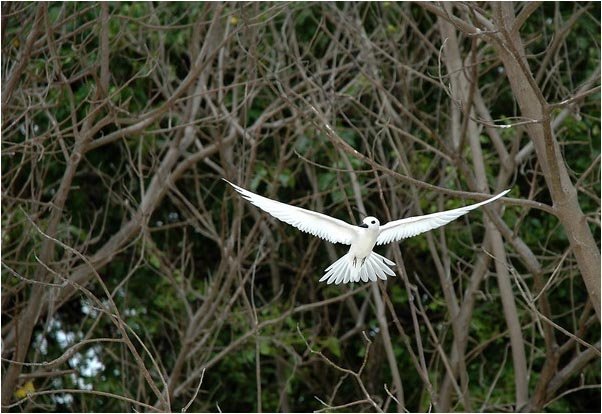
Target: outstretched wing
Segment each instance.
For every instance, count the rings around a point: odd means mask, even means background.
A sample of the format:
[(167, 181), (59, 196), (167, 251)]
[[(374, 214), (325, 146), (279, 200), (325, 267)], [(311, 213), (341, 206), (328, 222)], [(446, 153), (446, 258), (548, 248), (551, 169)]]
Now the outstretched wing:
[(390, 222), (381, 226), (379, 235), (375, 244), (380, 245), (398, 241), (402, 239), (407, 238), (441, 227), (474, 209), (499, 199), (511, 190), (507, 190), (485, 201), (467, 206), (451, 210), (420, 216), (406, 218)]
[(341, 220), (333, 218), (323, 214), (286, 204), (258, 195), (240, 187), (224, 179), (229, 184), (247, 200), (256, 206), (260, 208), (274, 217), (303, 231), (333, 243), (340, 243), (350, 245), (357, 235), (357, 231), (354, 226), (347, 223)]

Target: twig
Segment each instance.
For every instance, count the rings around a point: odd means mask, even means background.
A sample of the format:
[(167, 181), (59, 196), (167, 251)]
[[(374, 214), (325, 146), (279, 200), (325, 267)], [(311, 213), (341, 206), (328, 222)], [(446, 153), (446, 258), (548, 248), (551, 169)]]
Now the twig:
[(192, 397), (189, 401), (184, 408), (182, 408), (181, 412), (185, 413), (192, 404), (196, 398), (200, 390), (203, 381), (205, 370), (206, 369), (203, 369), (201, 375), (198, 386), (197, 386), (195, 391)]
[(304, 335), (302, 333), (298, 324), (297, 325), (297, 331), (299, 335), (303, 340), (307, 348), (310, 352), (319, 356), (328, 364), (339, 371), (353, 376), (361, 389), (368, 402), (374, 407), (377, 412), (383, 412), (379, 405), (371, 397), (361, 379), (361, 374), (366, 365), (371, 343), (372, 343), (364, 333), (364, 337), (367, 342), (367, 344), (363, 362), (361, 366), (357, 372), (341, 367), (328, 358), (320, 351), (312, 349)]

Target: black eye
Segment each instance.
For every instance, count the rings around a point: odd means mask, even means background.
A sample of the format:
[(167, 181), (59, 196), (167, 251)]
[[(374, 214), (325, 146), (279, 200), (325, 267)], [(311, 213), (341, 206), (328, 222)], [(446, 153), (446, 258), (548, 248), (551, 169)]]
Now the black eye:
[(370, 223), (372, 224), (376, 224), (376, 221), (374, 220)]

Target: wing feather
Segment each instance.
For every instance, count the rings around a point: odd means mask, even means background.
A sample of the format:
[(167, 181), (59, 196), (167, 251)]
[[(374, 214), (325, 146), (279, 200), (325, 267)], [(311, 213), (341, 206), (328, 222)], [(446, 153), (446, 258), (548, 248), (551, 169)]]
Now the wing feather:
[(375, 244), (380, 245), (398, 241), (402, 239), (412, 237), (425, 232), (438, 228), (479, 207), (494, 201), (507, 194), (510, 190), (507, 190), (485, 201), (455, 209), (426, 215), (406, 218), (390, 222), (381, 226), (379, 235)]
[(357, 235), (357, 231), (354, 226), (347, 223), (341, 220), (330, 217), (326, 215), (276, 201), (256, 194), (232, 183), (227, 180), (223, 179), (229, 184), (248, 201), (276, 218), (303, 231), (333, 243), (340, 243), (350, 245)]

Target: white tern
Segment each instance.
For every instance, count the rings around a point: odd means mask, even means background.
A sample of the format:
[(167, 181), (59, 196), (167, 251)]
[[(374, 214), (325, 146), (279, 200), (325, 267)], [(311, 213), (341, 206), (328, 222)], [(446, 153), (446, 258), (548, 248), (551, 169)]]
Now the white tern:
[(361, 225), (356, 226), (326, 215), (266, 198), (238, 186), (224, 179), (229, 184), (248, 201), (276, 218), (297, 228), (332, 243), (339, 243), (350, 245), (348, 253), (329, 266), (320, 280), (329, 283), (339, 283), (376, 281), (377, 277), (383, 280), (387, 280), (387, 275), (396, 276), (390, 266), (395, 266), (394, 262), (372, 251), (374, 246), (399, 241), (440, 227), (477, 208), (500, 198), (511, 190), (506, 190), (491, 198), (478, 203), (451, 210), (396, 220), (385, 224), (381, 226), (379, 220), (371, 216), (364, 218)]

